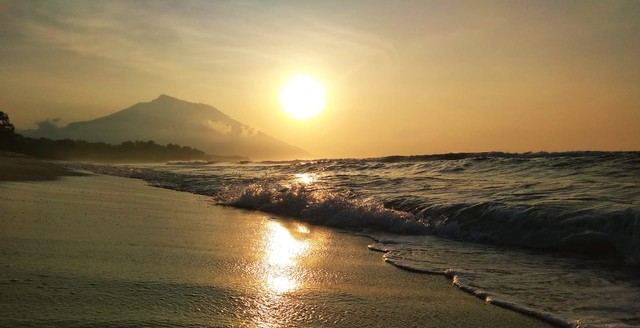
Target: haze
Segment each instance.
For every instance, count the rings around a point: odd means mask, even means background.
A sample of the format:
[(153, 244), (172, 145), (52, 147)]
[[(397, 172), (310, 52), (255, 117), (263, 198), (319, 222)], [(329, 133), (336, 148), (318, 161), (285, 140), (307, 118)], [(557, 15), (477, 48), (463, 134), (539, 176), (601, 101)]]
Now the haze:
[[(320, 157), (355, 157), (484, 151), (640, 150), (640, 1), (380, 1), (268, 2), (254, 1), (0, 1), (0, 110), (7, 112), (18, 129), (34, 128), (37, 121), (60, 118), (60, 124), (101, 117), (162, 94), (214, 106), (233, 118)], [(325, 85), (328, 100), (325, 110), (312, 120), (300, 121), (287, 116), (278, 105), (279, 88), (289, 77), (300, 73), (311, 74)]]

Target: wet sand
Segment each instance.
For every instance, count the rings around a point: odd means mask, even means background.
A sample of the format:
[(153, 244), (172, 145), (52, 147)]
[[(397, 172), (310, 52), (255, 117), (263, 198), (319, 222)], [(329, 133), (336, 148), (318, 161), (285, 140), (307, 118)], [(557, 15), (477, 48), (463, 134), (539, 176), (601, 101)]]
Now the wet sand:
[(0, 151), (0, 181), (28, 181), (49, 180), (53, 180), (61, 176), (78, 176), (82, 174), (65, 169), (53, 163), (43, 161), (28, 157), (24, 155), (15, 153)]
[(444, 277), (406, 272), (385, 263), (380, 253), (367, 251), (369, 239), (344, 232), (306, 225), (260, 213), (216, 206), (207, 197), (146, 186), (142, 181), (107, 176), (62, 177), (56, 181), (22, 182), (0, 182), (0, 296), (0, 326), (113, 326), (321, 327), (549, 327), (546, 323), (490, 305), (457, 289)]

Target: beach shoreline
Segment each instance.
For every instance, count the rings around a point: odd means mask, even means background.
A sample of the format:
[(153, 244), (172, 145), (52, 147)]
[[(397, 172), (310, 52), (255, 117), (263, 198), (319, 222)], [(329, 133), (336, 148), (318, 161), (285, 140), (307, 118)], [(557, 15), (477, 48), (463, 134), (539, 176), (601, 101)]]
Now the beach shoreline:
[(548, 327), (548, 323), (487, 304), (460, 291), (443, 277), (411, 273), (385, 263), (379, 253), (367, 251), (367, 238), (333, 229), (305, 225), (277, 216), (214, 205), (208, 197), (151, 187), (139, 180), (99, 175), (90, 175), (83, 177), (62, 177), (55, 181), (0, 182), (0, 206), (5, 212), (0, 236), (3, 252), (2, 294), (7, 296), (0, 304), (0, 312), (10, 314), (0, 319), (0, 326), (26, 325), (35, 326), (57, 325), (214, 326), (309, 326), (320, 327), (385, 326), (442, 327), (447, 326)]
[(80, 176), (83, 174), (78, 172), (69, 170), (53, 163), (32, 158), (22, 154), (3, 151), (0, 151), (0, 182), (5, 181), (32, 181), (53, 180), (60, 177), (67, 176)]

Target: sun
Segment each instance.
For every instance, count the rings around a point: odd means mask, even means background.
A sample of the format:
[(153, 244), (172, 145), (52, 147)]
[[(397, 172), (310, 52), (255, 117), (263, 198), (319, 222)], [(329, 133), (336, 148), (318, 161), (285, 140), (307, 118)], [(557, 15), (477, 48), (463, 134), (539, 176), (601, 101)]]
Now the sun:
[(307, 120), (319, 114), (324, 108), (326, 104), (326, 93), (324, 87), (317, 79), (310, 75), (304, 74), (299, 74), (289, 79), (283, 86), (280, 92), (280, 104), (285, 112), (294, 118), (302, 120)]

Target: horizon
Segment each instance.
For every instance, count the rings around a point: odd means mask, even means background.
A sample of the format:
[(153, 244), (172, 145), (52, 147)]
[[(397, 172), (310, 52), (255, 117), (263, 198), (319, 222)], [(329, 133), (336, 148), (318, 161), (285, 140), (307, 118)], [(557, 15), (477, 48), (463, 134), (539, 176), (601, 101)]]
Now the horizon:
[[(162, 94), (190, 102), (210, 105), (236, 120), (291, 145), (302, 148), (317, 158), (369, 158), (431, 154), (498, 152), (640, 151), (640, 52), (640, 45), (634, 40), (640, 33), (640, 3), (635, 1), (598, 2), (592, 1), (523, 4), (497, 1), (400, 3), (369, 2), (302, 4), (283, 1), (272, 5), (249, 1), (240, 3), (180, 2), (79, 2), (5, 2), (0, 2), (0, 28), (5, 36), (2, 43), (0, 110), (7, 112), (17, 129), (31, 129), (44, 120), (59, 119), (60, 126), (103, 117)], [(320, 89), (306, 95), (324, 97), (304, 106), (323, 106), (311, 116), (301, 112), (285, 112), (282, 108), (282, 87), (298, 74), (307, 74)]]
[[(318, 157), (313, 154), (308, 154), (312, 157), (304, 158), (274, 159), (265, 159), (246, 157), (244, 160), (257, 163), (264, 162), (282, 162), (313, 161), (336, 160), (371, 160), (398, 157), (407, 158), (434, 157), (452, 155), (468, 155), (472, 156), (481, 155), (503, 155), (530, 156), (537, 157), (538, 155), (551, 154), (557, 154), (578, 155), (582, 156), (589, 155), (600, 155), (603, 153), (628, 152), (638, 152), (638, 150), (616, 150), (612, 151), (608, 150), (590, 149), (576, 149), (574, 150), (552, 151), (539, 150), (537, 151), (531, 151), (513, 152), (498, 150), (449, 152), (437, 153), (392, 154), (383, 154), (379, 156), (357, 157)], [(90, 119), (86, 122), (101, 119), (118, 113), (140, 104), (149, 104), (164, 98), (197, 105), (205, 105), (213, 109), (217, 110), (215, 107), (207, 104), (190, 102), (190, 101), (180, 99), (164, 93), (154, 99), (137, 103), (129, 107), (106, 115), (106, 116)], [(66, 125), (62, 126), (58, 126), (56, 120), (46, 120), (48, 129), (53, 127), (58, 128), (64, 128), (73, 123), (85, 123), (83, 122), (70, 122)], [(208, 155), (216, 157), (241, 157), (247, 155), (237, 154), (223, 154), (205, 153)], [(19, 133), (39, 131), (42, 127), (38, 126), (35, 130), (21, 129), (16, 130)], [(139, 141), (156, 141), (154, 140), (136, 140)], [(182, 146), (191, 146), (189, 145), (179, 145)]]

